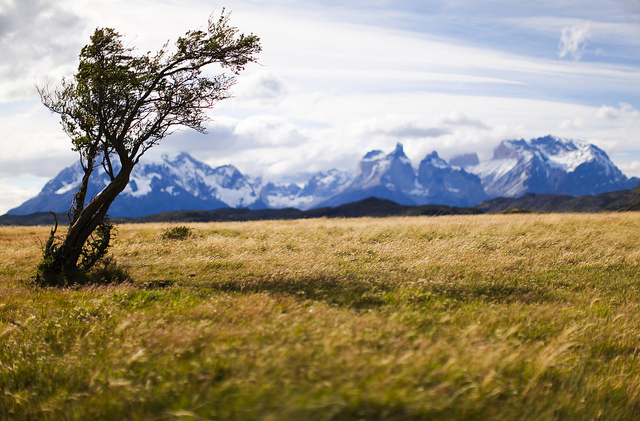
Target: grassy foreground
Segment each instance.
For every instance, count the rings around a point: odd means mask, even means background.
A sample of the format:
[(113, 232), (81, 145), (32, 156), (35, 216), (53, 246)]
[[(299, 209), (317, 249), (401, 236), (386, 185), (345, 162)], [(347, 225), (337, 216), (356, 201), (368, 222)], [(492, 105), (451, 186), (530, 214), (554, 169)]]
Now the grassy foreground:
[(640, 213), (584, 215), (498, 215), (191, 224), (193, 237), (181, 241), (162, 238), (167, 224), (121, 225), (112, 251), (119, 264), (126, 267), (133, 281), (125, 284), (71, 289), (37, 289), (28, 285), (49, 228), (0, 227), (0, 419), (160, 420), (177, 419), (244, 420), (448, 420), (575, 419), (640, 420)]

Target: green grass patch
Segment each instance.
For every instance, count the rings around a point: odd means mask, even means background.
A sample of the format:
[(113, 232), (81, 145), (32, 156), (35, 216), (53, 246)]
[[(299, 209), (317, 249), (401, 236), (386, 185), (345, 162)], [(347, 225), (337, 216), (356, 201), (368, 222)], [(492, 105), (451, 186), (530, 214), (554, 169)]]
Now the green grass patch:
[(189, 238), (193, 235), (191, 228), (184, 226), (177, 226), (175, 227), (167, 228), (163, 230), (162, 234), (162, 238), (166, 240), (185, 240)]

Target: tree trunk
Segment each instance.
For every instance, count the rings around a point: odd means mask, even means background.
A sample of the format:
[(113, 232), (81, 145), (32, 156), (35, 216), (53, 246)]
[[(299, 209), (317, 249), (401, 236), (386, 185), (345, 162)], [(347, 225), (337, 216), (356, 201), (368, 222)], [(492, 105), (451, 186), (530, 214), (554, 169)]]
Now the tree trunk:
[(54, 257), (60, 265), (65, 276), (69, 276), (76, 272), (79, 259), (82, 253), (83, 247), (91, 235), (96, 229), (105, 219), (110, 206), (116, 198), (126, 187), (129, 181), (130, 174), (133, 168), (133, 163), (127, 165), (123, 165), (117, 176), (93, 199), (75, 216), (75, 220), (70, 227), (64, 240), (56, 252)]
[(70, 225), (73, 225), (77, 220), (81, 211), (84, 209), (87, 191), (88, 191), (89, 180), (91, 175), (93, 172), (94, 159), (91, 157), (87, 157), (87, 164), (82, 164), (84, 172), (81, 183), (77, 193), (74, 196), (73, 202), (71, 208), (68, 213), (70, 220)]

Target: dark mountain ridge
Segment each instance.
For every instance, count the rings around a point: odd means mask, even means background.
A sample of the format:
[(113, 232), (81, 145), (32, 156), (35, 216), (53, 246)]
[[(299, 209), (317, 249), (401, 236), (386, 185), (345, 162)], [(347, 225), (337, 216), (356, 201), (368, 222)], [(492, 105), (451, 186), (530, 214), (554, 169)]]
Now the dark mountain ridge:
[(588, 195), (575, 197), (568, 195), (527, 193), (519, 198), (507, 198), (501, 197), (488, 200), (479, 204), (475, 207), (485, 213), (501, 212), (518, 209), (524, 209), (536, 212), (551, 212), (555, 213), (574, 212), (601, 212), (640, 211), (640, 184), (633, 189), (602, 193), (597, 195)]
[[(172, 223), (238, 221), (303, 219), (318, 218), (346, 218), (369, 217), (461, 215), (466, 214), (479, 214), (483, 212), (475, 208), (462, 208), (439, 205), (407, 206), (384, 199), (370, 197), (363, 200), (334, 207), (317, 208), (305, 211), (293, 208), (277, 209), (222, 208), (213, 210), (191, 210), (166, 212), (134, 218), (112, 218), (114, 223), (142, 223), (165, 222)], [(50, 213), (41, 212), (27, 215), (0, 215), (0, 226), (12, 225), (16, 226), (53, 225), (54, 219)], [(66, 214), (57, 214), (59, 222), (63, 225), (67, 220)]]

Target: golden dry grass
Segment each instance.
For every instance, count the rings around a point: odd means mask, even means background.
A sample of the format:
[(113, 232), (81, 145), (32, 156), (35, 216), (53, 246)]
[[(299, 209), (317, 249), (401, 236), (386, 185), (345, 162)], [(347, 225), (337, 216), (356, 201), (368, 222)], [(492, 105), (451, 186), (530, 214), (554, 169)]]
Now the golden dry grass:
[(194, 236), (182, 241), (162, 238), (168, 224), (119, 225), (112, 252), (119, 264), (129, 269), (132, 284), (70, 289), (34, 289), (27, 284), (39, 256), (39, 238), (46, 238), (48, 228), (0, 228), (0, 389), (0, 414), (15, 419), (303, 419), (308, 420), (537, 419), (637, 419), (640, 415), (640, 327), (636, 320), (640, 310), (640, 213), (537, 215), (530, 214), (370, 219), (275, 221), (236, 223), (189, 224)]

